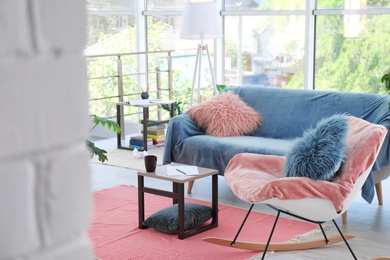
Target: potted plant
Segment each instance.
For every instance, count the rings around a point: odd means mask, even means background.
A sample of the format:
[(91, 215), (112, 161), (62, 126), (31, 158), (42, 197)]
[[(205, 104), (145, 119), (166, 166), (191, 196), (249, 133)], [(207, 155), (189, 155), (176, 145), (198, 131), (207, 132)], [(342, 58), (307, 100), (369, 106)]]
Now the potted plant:
[[(381, 83), (384, 84), (387, 91), (387, 94), (390, 95), (390, 72), (388, 72), (384, 74), (381, 78)], [(388, 105), (388, 106), (390, 110), (390, 101)]]
[[(187, 87), (185, 87), (184, 90), (180, 91), (173, 91), (173, 99), (175, 100), (174, 107), (174, 115), (179, 115), (183, 113), (189, 103), (191, 91), (191, 88)], [(167, 111), (170, 112), (170, 106), (168, 105), (162, 105), (162, 108)]]
[[(108, 129), (111, 129), (117, 133), (121, 133), (121, 129), (119, 125), (115, 122), (111, 120), (105, 118), (99, 117), (95, 115), (91, 115), (94, 125), (91, 129), (92, 130), (98, 125), (107, 126)], [(91, 154), (91, 158), (96, 155), (97, 156), (99, 161), (104, 162), (108, 160), (107, 155), (107, 151), (98, 147), (95, 146), (94, 142), (87, 140), (87, 144)]]
[[(175, 111), (174, 115), (179, 115), (184, 112), (190, 102), (191, 88), (187, 87), (182, 91), (173, 91), (174, 98), (175, 102), (174, 107)], [(226, 88), (227, 88), (227, 86), (222, 84), (217, 84), (216, 87), (217, 88), (217, 92), (220, 92)], [(168, 105), (162, 105), (162, 108), (167, 111), (170, 111), (170, 106)]]

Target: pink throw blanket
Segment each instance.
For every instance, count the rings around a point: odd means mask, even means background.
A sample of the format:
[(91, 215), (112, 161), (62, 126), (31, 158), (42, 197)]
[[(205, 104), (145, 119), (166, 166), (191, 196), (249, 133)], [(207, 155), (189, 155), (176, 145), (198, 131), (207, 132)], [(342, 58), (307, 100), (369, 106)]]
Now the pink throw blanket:
[(236, 155), (229, 163), (224, 174), (226, 181), (236, 196), (245, 201), (252, 202), (260, 202), (267, 199), (274, 198), (278, 198), (282, 200), (292, 200), (308, 198), (320, 198), (332, 201), (337, 212), (342, 210), (344, 200), (352, 190), (354, 184), (357, 178), (373, 165), (381, 146), (387, 132), (386, 128), (382, 126), (370, 123), (358, 118), (350, 116), (348, 119), (348, 130), (346, 139), (345, 158), (339, 170), (332, 181), (317, 181), (309, 178), (301, 177), (284, 177), (284, 168), (285, 156), (264, 155), (244, 153)]

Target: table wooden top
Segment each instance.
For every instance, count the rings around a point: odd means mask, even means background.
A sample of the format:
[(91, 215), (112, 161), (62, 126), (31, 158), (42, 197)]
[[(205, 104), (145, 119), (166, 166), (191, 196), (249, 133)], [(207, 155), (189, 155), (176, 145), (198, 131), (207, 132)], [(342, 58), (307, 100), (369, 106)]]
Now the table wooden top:
[[(218, 174), (218, 171), (214, 169), (207, 168), (201, 167), (197, 167), (198, 169), (199, 174), (197, 175), (179, 175), (171, 176), (173, 175), (168, 176), (167, 173), (167, 165), (162, 165), (164, 166), (157, 166), (155, 172), (138, 171), (140, 172), (136, 173), (140, 176), (149, 177), (164, 180), (171, 181), (177, 183), (185, 183), (194, 180), (213, 175)], [(184, 167), (184, 164), (180, 164), (175, 163), (170, 165), (183, 165)]]
[(117, 103), (117, 105), (135, 106), (138, 107), (147, 107), (154, 106), (158, 105), (171, 104), (175, 102), (174, 100), (170, 100), (154, 99), (142, 99), (140, 100), (132, 100), (120, 102)]

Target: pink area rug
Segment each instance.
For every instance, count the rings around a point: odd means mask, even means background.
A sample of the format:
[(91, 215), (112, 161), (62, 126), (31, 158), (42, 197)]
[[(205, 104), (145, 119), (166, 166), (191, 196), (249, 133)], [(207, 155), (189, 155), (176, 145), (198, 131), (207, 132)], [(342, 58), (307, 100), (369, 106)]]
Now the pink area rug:
[[(246, 214), (247, 210), (219, 204), (219, 226), (215, 228), (183, 240), (178, 239), (177, 235), (161, 233), (150, 228), (138, 229), (138, 206), (137, 187), (122, 185), (116, 187), (100, 191), (94, 193), (94, 207), (93, 222), (89, 231), (89, 235), (92, 241), (94, 250), (94, 256), (99, 259), (104, 260), (154, 259), (162, 259), (166, 260), (173, 259), (222, 259), (226, 260), (231, 259), (237, 260), (250, 258), (260, 252), (224, 247), (202, 241), (202, 238), (210, 236), (233, 239)], [(252, 212), (249, 217), (238, 239), (239, 241), (266, 242), (276, 216), (257, 212)], [(281, 217), (273, 235), (273, 242), (284, 242), (313, 230), (316, 225), (297, 220), (293, 220)], [(150, 194), (145, 194), (145, 213), (146, 217), (159, 210), (171, 205), (172, 199)], [(187, 198), (185, 202), (192, 202), (211, 206), (211, 203)]]

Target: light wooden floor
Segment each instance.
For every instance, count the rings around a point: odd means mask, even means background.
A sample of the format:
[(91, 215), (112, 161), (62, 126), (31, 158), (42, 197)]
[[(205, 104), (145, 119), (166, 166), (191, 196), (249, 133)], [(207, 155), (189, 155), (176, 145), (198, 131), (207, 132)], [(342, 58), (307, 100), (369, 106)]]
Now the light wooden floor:
[[(383, 183), (384, 206), (379, 206), (375, 197), (372, 204), (369, 204), (359, 197), (348, 210), (348, 224), (345, 225), (341, 224), (341, 218), (336, 220), (343, 233), (352, 233), (358, 237), (348, 241), (358, 259), (370, 259), (376, 256), (390, 256), (390, 179), (386, 179)], [(98, 190), (111, 187), (122, 184), (137, 186), (136, 171), (100, 164), (91, 163), (92, 177), (92, 185), (94, 190)], [(266, 259), (284, 259), (288, 260), (297, 259), (353, 259), (348, 249), (344, 243), (330, 246), (324, 248), (308, 250), (285, 252), (276, 252), (268, 255)], [(249, 204), (238, 199), (231, 191), (224, 181), (223, 177), (219, 175), (219, 203), (245, 208), (249, 208)], [(192, 194), (186, 196), (198, 199), (211, 201), (211, 177), (202, 179), (198, 180), (194, 185)], [(171, 190), (171, 183), (163, 181), (145, 178), (145, 185)], [(255, 206), (255, 210), (274, 214), (274, 211), (263, 205), (259, 204)], [(337, 231), (331, 222), (324, 224), (327, 228), (327, 235), (336, 234)], [(102, 143), (106, 149), (112, 148), (115, 144), (115, 139), (109, 139), (113, 141)], [(260, 254), (250, 259), (262, 259)], [(308, 239), (319, 236), (321, 234), (316, 234)]]

